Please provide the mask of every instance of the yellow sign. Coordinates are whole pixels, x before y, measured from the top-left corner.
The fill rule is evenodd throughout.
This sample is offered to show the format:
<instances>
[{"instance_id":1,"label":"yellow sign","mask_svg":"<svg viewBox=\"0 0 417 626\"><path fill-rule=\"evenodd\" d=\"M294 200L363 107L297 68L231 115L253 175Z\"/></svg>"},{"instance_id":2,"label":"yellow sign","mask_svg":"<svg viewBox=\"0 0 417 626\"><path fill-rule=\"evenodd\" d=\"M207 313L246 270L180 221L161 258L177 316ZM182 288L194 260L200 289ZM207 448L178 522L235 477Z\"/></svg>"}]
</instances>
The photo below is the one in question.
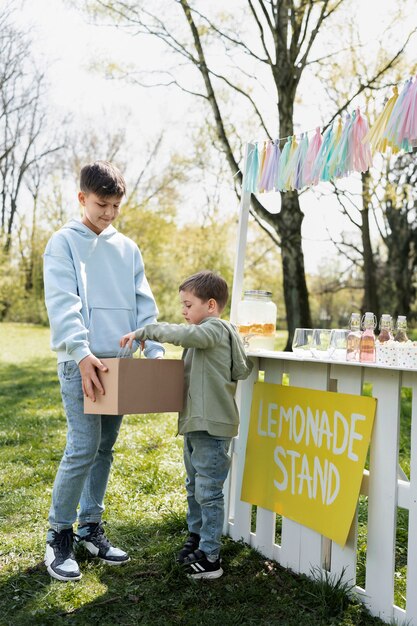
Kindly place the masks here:
<instances>
[{"instance_id":1,"label":"yellow sign","mask_svg":"<svg viewBox=\"0 0 417 626\"><path fill-rule=\"evenodd\" d=\"M273 511L315 530L343 546L346 541L356 508L376 407L376 398L322 391L257 382L254 386L250 423L247 445L241 499L245 501Z\"/></svg>"}]
</instances>

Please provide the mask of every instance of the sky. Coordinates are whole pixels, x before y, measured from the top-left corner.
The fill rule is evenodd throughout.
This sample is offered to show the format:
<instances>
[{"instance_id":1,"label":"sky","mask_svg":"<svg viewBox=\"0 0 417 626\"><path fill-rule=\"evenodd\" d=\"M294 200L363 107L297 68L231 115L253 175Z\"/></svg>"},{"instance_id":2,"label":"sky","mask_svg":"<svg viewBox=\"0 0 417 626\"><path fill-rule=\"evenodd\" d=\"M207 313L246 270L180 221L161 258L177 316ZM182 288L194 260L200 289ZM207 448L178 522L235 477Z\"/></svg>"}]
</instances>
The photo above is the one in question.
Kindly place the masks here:
<instances>
[{"instance_id":1,"label":"sky","mask_svg":"<svg viewBox=\"0 0 417 626\"><path fill-rule=\"evenodd\" d=\"M161 130L165 131L165 150L181 146L187 151L188 139L184 133L183 119L190 109L191 103L190 97L176 90L142 88L106 78L102 71L93 71L92 67L109 60L140 65L151 70L154 61L160 59L161 49L158 43L150 38L132 38L110 25L98 27L89 22L85 14L71 8L70 3L60 0L24 0L17 19L32 35L35 53L42 62L46 60L50 85L50 102L56 112L70 111L81 127L89 120L93 122L103 119L116 127L127 123L129 140L136 146L153 140ZM329 187L323 186L324 195L318 198L309 191L302 200L305 217L303 224L303 246L307 271L315 272L322 260L336 254L334 248L328 241L328 229L337 237L349 225L341 216L333 199L328 196ZM364 0L357 3L363 32L370 42L388 18L387 8L393 0ZM318 104L314 99L303 107L302 121L298 121L299 131L317 126ZM238 203L230 185L223 195L222 208L225 212L238 213ZM268 194L267 205L274 212L279 210L280 194ZM351 183L353 190L357 184L353 178ZM188 199L193 205L193 198Z\"/></svg>"},{"instance_id":2,"label":"sky","mask_svg":"<svg viewBox=\"0 0 417 626\"><path fill-rule=\"evenodd\" d=\"M143 89L127 85L121 81L114 81L104 75L104 71L94 71L93 66L110 61L120 62L124 64L135 63L140 59L141 65L147 66L155 54L160 54L157 43L148 38L145 42L141 42L110 26L97 26L89 21L85 13L72 8L69 3L62 0L23 0L23 7L17 18L24 27L28 28L33 39L33 48L41 63L46 60L48 68L48 77L50 84L50 98L53 106L64 111L70 110L73 115L81 121L97 115L97 111L106 111L116 124L124 119L128 110L133 109L132 124L141 127L141 132L152 136L154 128L175 117L181 110L181 93L170 105L170 115L168 115L165 98L148 89Z\"/></svg>"}]
</instances>

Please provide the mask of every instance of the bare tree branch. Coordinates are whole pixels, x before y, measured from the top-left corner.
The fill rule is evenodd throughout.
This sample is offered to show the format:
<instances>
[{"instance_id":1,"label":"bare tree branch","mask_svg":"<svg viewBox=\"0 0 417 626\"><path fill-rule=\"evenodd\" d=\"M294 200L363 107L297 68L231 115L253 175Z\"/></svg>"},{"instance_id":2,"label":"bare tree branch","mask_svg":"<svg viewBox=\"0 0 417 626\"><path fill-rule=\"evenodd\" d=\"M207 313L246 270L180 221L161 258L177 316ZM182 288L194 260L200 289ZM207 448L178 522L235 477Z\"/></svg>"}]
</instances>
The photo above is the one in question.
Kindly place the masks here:
<instances>
[{"instance_id":1,"label":"bare tree branch","mask_svg":"<svg viewBox=\"0 0 417 626\"><path fill-rule=\"evenodd\" d=\"M353 225L360 231L361 224L352 217L348 211L345 205L343 204L342 197L347 199L351 204L356 211L361 211L353 202L350 198L348 193L341 191L333 181L330 182L332 186L337 200L341 208L343 214L346 215Z\"/></svg>"},{"instance_id":2,"label":"bare tree branch","mask_svg":"<svg viewBox=\"0 0 417 626\"><path fill-rule=\"evenodd\" d=\"M219 35L221 40L225 40L239 48L242 48L245 53L262 63L269 63L269 58L263 58L258 55L246 44L241 40L233 37L224 30L220 30L208 17L204 15L194 7L190 7L191 11L197 15L205 22L206 22L212 31Z\"/></svg>"},{"instance_id":3,"label":"bare tree branch","mask_svg":"<svg viewBox=\"0 0 417 626\"><path fill-rule=\"evenodd\" d=\"M353 100L366 89L370 88L374 89L379 78L385 74L390 68L394 67L396 63L403 53L412 36L417 32L417 28L414 28L409 34L403 45L387 63L383 67L379 69L373 77L367 80L365 84L360 83L358 89L343 104L330 119L324 129L328 128L339 115L348 108Z\"/></svg>"},{"instance_id":4,"label":"bare tree branch","mask_svg":"<svg viewBox=\"0 0 417 626\"><path fill-rule=\"evenodd\" d=\"M294 42L293 49L294 59L294 63L300 68L301 72L304 68L312 47L322 24L328 15L325 12L329 2L329 0L323 0L323 5L321 9L320 14L317 20L315 27L311 31L307 45L304 53L301 58L297 61L298 55L301 49L298 42Z\"/></svg>"},{"instance_id":5,"label":"bare tree branch","mask_svg":"<svg viewBox=\"0 0 417 626\"><path fill-rule=\"evenodd\" d=\"M209 70L210 74L223 81L230 87L234 90L248 99L252 106L254 110L255 114L258 118L260 122L261 126L264 130L268 138L272 140L272 138L267 128L264 120L255 102L248 92L243 90L224 76L218 74L212 70Z\"/></svg>"},{"instance_id":6,"label":"bare tree branch","mask_svg":"<svg viewBox=\"0 0 417 626\"><path fill-rule=\"evenodd\" d=\"M228 162L233 173L239 172L239 167L234 157L233 153L224 125L222 117L213 86L210 79L210 72L207 66L199 34L197 27L195 23L187 0L179 0L190 28L198 58L198 65L204 81L207 93L207 97L213 112L218 135L224 147L225 155ZM240 181L241 179L241 174L238 174Z\"/></svg>"},{"instance_id":7,"label":"bare tree branch","mask_svg":"<svg viewBox=\"0 0 417 626\"><path fill-rule=\"evenodd\" d=\"M267 60L270 65L272 65L272 61L266 44L264 30L261 22L259 18L253 5L252 0L247 0L249 6L251 11L259 30L260 37L264 51L266 55ZM262 2L259 3L262 5Z\"/></svg>"}]
</instances>

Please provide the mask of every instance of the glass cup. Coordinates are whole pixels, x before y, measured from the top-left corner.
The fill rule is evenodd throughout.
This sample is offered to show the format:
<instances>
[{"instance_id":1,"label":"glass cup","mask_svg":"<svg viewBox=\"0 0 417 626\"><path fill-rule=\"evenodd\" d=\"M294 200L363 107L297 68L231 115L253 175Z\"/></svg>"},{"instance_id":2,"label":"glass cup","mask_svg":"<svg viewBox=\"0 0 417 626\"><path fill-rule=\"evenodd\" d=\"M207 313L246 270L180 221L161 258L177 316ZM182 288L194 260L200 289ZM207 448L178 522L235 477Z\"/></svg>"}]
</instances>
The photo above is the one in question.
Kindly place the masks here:
<instances>
[{"instance_id":1,"label":"glass cup","mask_svg":"<svg viewBox=\"0 0 417 626\"><path fill-rule=\"evenodd\" d=\"M294 335L292 345L292 349L295 354L300 357L311 357L312 355L311 349L312 341L313 329L295 328Z\"/></svg>"},{"instance_id":2,"label":"glass cup","mask_svg":"<svg viewBox=\"0 0 417 626\"><path fill-rule=\"evenodd\" d=\"M329 329L314 329L313 331L311 349L313 356L318 359L328 359L330 356L330 336L332 331Z\"/></svg>"},{"instance_id":3,"label":"glass cup","mask_svg":"<svg viewBox=\"0 0 417 626\"><path fill-rule=\"evenodd\" d=\"M330 356L333 360L340 361L346 361L347 335L348 337L349 330L343 329L332 329L330 337Z\"/></svg>"}]
</instances>

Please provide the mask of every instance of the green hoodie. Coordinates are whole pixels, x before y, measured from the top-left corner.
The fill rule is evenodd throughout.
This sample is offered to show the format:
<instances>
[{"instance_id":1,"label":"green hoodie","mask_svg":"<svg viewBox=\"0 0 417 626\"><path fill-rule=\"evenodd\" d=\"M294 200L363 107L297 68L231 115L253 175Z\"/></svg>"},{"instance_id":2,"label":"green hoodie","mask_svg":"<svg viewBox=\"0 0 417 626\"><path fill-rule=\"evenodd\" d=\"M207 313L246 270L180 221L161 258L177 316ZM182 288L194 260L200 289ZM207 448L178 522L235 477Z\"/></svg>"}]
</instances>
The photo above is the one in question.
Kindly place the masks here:
<instances>
[{"instance_id":1,"label":"green hoodie","mask_svg":"<svg viewBox=\"0 0 417 626\"><path fill-rule=\"evenodd\" d=\"M195 431L206 431L211 435L217 437L232 437L238 434L239 416L234 397L238 380L246 379L251 372L252 364L247 357L241 340L234 325L215 317L207 317L197 325L157 323L146 325L135 332L136 339L140 341L149 339L185 347L183 354L185 378L184 407L179 414L178 433L183 434Z\"/></svg>"}]
</instances>

